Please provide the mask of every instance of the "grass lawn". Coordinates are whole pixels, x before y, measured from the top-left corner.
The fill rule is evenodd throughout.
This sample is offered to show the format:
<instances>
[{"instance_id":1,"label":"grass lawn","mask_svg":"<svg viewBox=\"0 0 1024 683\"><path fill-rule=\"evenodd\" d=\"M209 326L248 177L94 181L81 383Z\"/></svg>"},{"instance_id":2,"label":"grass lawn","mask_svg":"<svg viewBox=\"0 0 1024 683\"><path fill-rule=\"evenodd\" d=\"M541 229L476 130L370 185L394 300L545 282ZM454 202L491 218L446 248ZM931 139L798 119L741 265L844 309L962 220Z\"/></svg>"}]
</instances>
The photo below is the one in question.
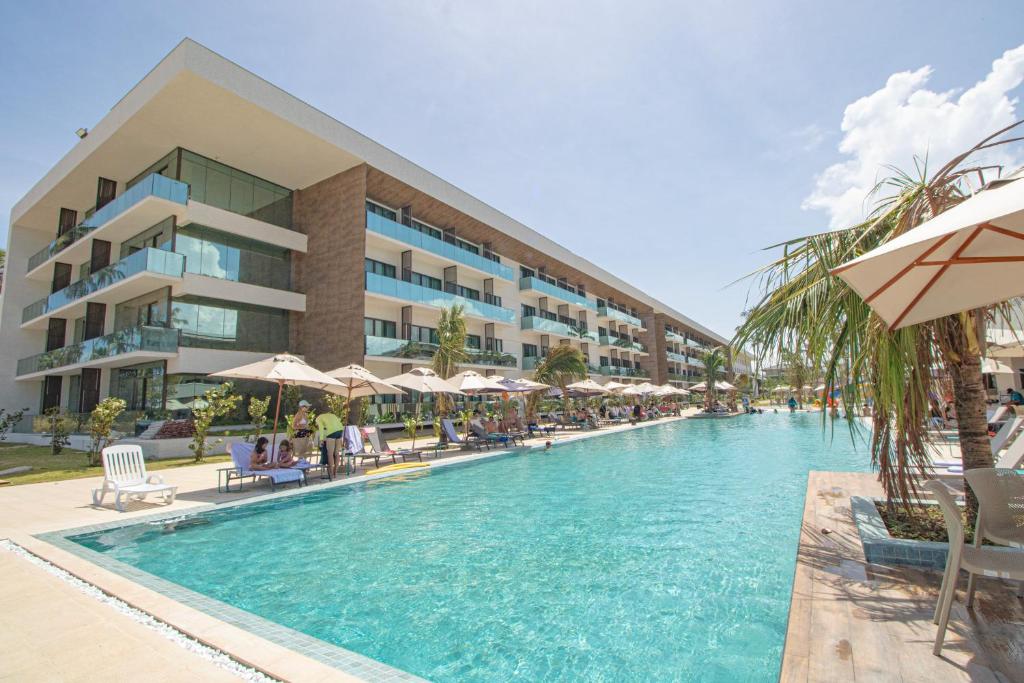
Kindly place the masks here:
<instances>
[{"instance_id":1,"label":"grass lawn","mask_svg":"<svg viewBox=\"0 0 1024 683\"><path fill-rule=\"evenodd\" d=\"M31 466L31 471L0 476L0 479L9 481L10 485L27 484L96 476L100 476L104 473L102 466L90 467L86 465L87 456L85 452L68 449L64 449L60 455L53 455L49 446L40 446L21 444L0 444L0 470L26 465ZM196 464L192 456L180 458L146 461L147 472L186 466ZM204 463L215 463L231 460L229 455L206 456Z\"/></svg>"}]
</instances>

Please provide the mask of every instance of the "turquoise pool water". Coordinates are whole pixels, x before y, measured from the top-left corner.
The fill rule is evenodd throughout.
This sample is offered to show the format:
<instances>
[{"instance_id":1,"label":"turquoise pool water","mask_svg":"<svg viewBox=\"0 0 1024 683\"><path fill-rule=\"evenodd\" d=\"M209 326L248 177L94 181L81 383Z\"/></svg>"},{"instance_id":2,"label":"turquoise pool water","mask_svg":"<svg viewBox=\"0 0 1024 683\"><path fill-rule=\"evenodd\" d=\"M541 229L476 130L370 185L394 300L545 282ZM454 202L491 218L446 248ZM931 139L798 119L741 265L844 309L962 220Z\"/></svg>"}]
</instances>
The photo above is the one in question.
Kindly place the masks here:
<instances>
[{"instance_id":1,"label":"turquoise pool water","mask_svg":"<svg viewBox=\"0 0 1024 683\"><path fill-rule=\"evenodd\" d=\"M844 426L831 439L822 433L819 416L768 414L726 420L677 422L538 451L453 466L401 480L345 487L201 514L201 523L170 530L136 525L73 538L78 543L140 569L252 613L431 680L442 681L566 680L609 681L662 680L775 681L780 666L807 473L810 469L866 471L867 449L853 444Z\"/></svg>"}]
</instances>

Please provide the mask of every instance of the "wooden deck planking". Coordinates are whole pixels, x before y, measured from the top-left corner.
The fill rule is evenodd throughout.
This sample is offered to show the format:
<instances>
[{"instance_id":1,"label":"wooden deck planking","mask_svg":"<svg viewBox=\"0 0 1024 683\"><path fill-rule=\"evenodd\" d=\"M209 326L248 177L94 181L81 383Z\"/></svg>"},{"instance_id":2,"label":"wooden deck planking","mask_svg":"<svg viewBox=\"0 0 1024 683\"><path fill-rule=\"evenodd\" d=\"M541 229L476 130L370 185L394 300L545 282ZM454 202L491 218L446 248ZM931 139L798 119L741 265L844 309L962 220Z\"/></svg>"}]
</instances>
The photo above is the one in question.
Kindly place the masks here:
<instances>
[{"instance_id":1,"label":"wooden deck planking","mask_svg":"<svg viewBox=\"0 0 1024 683\"><path fill-rule=\"evenodd\" d=\"M955 604L942 658L930 653L936 629L930 620L942 575L938 573L866 564L849 507L850 495L881 495L880 487L872 474L812 472L809 477L786 644L780 679L786 683L810 681L898 681L932 683L943 681L1024 681L1024 607L1009 584L991 580L980 581L975 610L968 612L961 602ZM961 580L959 597L962 601L965 580Z\"/></svg>"}]
</instances>

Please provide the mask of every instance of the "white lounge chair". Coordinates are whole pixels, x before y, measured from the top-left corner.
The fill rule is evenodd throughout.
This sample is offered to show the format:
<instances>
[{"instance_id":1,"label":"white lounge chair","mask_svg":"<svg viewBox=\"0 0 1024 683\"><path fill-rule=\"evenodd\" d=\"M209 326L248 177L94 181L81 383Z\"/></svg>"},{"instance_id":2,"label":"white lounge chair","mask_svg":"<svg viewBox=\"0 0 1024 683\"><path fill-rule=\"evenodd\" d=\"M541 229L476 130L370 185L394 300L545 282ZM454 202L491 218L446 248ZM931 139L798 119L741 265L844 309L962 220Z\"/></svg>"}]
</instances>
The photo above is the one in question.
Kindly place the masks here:
<instances>
[{"instance_id":1,"label":"white lounge chair","mask_svg":"<svg viewBox=\"0 0 1024 683\"><path fill-rule=\"evenodd\" d=\"M104 468L104 480L101 487L93 491L93 505L101 505L107 492L113 492L115 506L118 511L124 511L124 502L132 498L143 499L150 493L160 493L165 503L173 503L178 487L166 484L160 475L147 475L142 449L137 445L108 446L102 450L102 460Z\"/></svg>"}]
</instances>

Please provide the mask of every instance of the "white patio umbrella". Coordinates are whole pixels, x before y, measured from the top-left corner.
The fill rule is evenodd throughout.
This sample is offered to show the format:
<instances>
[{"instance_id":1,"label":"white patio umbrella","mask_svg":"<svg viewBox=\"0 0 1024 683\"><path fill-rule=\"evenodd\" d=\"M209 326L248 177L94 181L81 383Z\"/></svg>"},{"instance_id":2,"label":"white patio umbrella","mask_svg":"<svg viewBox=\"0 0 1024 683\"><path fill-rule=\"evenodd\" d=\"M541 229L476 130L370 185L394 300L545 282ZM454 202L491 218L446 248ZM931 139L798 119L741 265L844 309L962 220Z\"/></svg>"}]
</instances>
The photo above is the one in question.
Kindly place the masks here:
<instances>
[{"instance_id":1,"label":"white patio umbrella","mask_svg":"<svg viewBox=\"0 0 1024 683\"><path fill-rule=\"evenodd\" d=\"M395 386L415 391L420 394L435 393L444 393L456 395L466 395L459 388L436 374L433 370L423 367L416 367L406 373L385 379L385 383ZM421 399L417 399L416 408L416 418L417 424L420 412ZM414 434L412 447L415 448L415 436Z\"/></svg>"},{"instance_id":2,"label":"white patio umbrella","mask_svg":"<svg viewBox=\"0 0 1024 683\"><path fill-rule=\"evenodd\" d=\"M717 390L726 391L735 391L738 389L733 385L726 381L716 381L715 385Z\"/></svg>"},{"instance_id":3,"label":"white patio umbrella","mask_svg":"<svg viewBox=\"0 0 1024 683\"><path fill-rule=\"evenodd\" d=\"M823 384L819 384L818 386L814 388L815 393L816 392L820 392L825 390L826 386Z\"/></svg>"},{"instance_id":4,"label":"white patio umbrella","mask_svg":"<svg viewBox=\"0 0 1024 683\"><path fill-rule=\"evenodd\" d=\"M622 383L612 380L601 385L610 392L616 392L632 385Z\"/></svg>"},{"instance_id":5,"label":"white patio umbrella","mask_svg":"<svg viewBox=\"0 0 1024 683\"><path fill-rule=\"evenodd\" d=\"M570 384L566 385L566 388L574 392L589 396L611 393L606 387L589 378Z\"/></svg>"},{"instance_id":6,"label":"white patio umbrella","mask_svg":"<svg viewBox=\"0 0 1024 683\"><path fill-rule=\"evenodd\" d=\"M404 393L401 388L389 384L358 364L350 364L325 373L339 381L341 388L327 388L332 393L344 396L350 400L354 398L383 394Z\"/></svg>"},{"instance_id":7,"label":"white patio umbrella","mask_svg":"<svg viewBox=\"0 0 1024 683\"><path fill-rule=\"evenodd\" d=\"M669 396L672 395L679 395L683 396L690 395L691 392L685 389L669 384L665 384L660 387L659 395Z\"/></svg>"},{"instance_id":8,"label":"white patio umbrella","mask_svg":"<svg viewBox=\"0 0 1024 683\"><path fill-rule=\"evenodd\" d=\"M881 246L833 270L832 274L842 277L893 330L970 309L988 306L1024 294L1024 176L1017 174L1010 178L992 183L969 199Z\"/></svg>"},{"instance_id":9,"label":"white patio umbrella","mask_svg":"<svg viewBox=\"0 0 1024 683\"><path fill-rule=\"evenodd\" d=\"M641 385L628 385L627 387L619 391L619 394L626 396L639 396L648 393L639 386Z\"/></svg>"},{"instance_id":10,"label":"white patio umbrella","mask_svg":"<svg viewBox=\"0 0 1024 683\"><path fill-rule=\"evenodd\" d=\"M278 385L271 452L276 446L276 436L278 429L282 391L284 385L302 386L322 390L336 390L341 388L341 382L309 365L294 355L284 353L275 355L248 365L213 373L209 376L239 379L246 379L273 382Z\"/></svg>"},{"instance_id":11,"label":"white patio umbrella","mask_svg":"<svg viewBox=\"0 0 1024 683\"><path fill-rule=\"evenodd\" d=\"M642 383L635 386L644 393L652 393L657 390L658 386L646 381Z\"/></svg>"},{"instance_id":12,"label":"white patio umbrella","mask_svg":"<svg viewBox=\"0 0 1024 683\"><path fill-rule=\"evenodd\" d=\"M465 394L470 395L474 395L488 393L501 393L509 390L501 383L471 370L468 370L457 374L448 379L449 383L456 387Z\"/></svg>"},{"instance_id":13,"label":"white patio umbrella","mask_svg":"<svg viewBox=\"0 0 1024 683\"><path fill-rule=\"evenodd\" d=\"M550 385L545 384L525 378L512 379L505 379L499 380L502 385L506 387L506 391L512 393L521 392L525 393L545 389L551 389Z\"/></svg>"},{"instance_id":14,"label":"white patio umbrella","mask_svg":"<svg viewBox=\"0 0 1024 683\"><path fill-rule=\"evenodd\" d=\"M707 390L707 386L706 382L702 382L689 387L690 391L704 392Z\"/></svg>"}]
</instances>

